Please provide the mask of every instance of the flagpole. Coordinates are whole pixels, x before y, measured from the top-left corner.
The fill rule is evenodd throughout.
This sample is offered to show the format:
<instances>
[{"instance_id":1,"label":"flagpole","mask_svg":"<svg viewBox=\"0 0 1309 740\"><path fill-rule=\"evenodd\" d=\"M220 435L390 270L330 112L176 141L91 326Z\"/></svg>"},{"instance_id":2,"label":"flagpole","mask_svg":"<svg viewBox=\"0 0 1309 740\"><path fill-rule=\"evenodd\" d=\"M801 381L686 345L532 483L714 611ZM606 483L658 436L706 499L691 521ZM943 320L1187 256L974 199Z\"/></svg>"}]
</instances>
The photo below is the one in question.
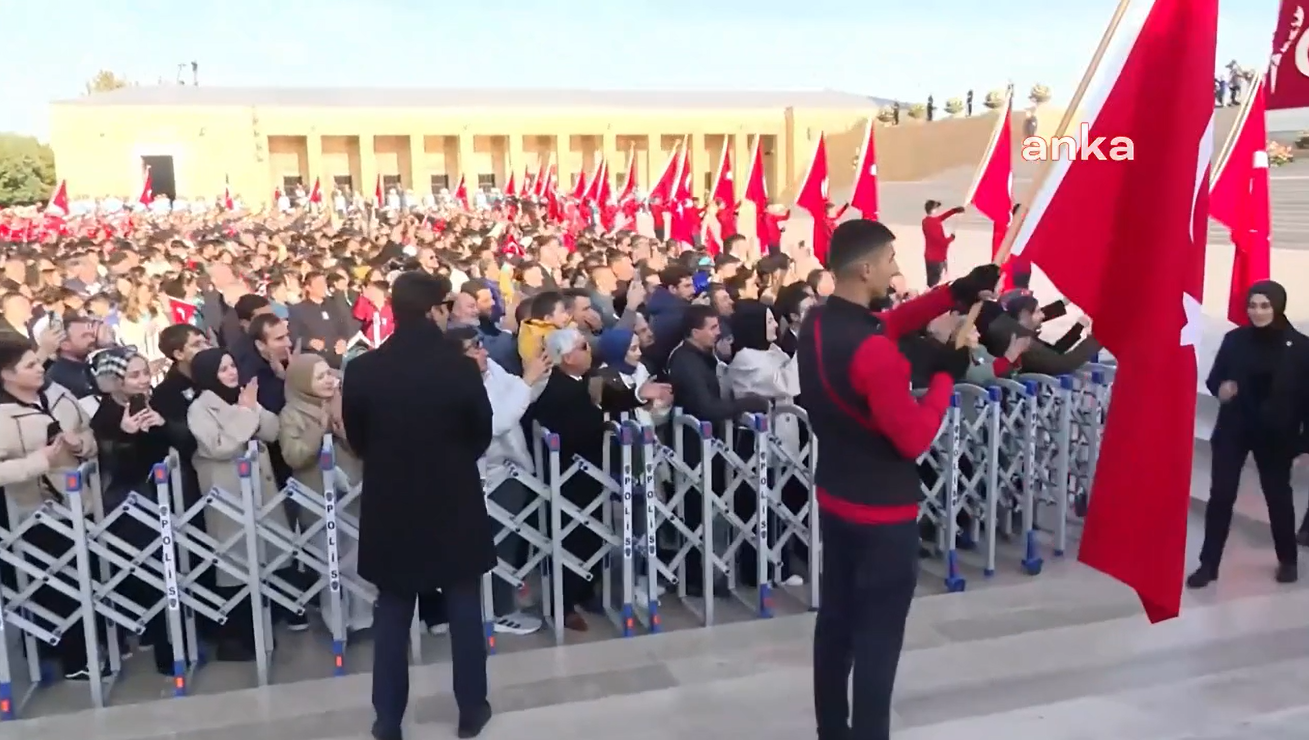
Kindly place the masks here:
<instances>
[{"instance_id":1,"label":"flagpole","mask_svg":"<svg viewBox=\"0 0 1309 740\"><path fill-rule=\"evenodd\" d=\"M1003 126L1007 124L1011 125L1012 102L1014 90L1012 83L1007 89L1003 110L992 130L990 139L970 185L964 198L960 203L966 207L972 202L978 187L997 145Z\"/></svg>"},{"instance_id":2,"label":"flagpole","mask_svg":"<svg viewBox=\"0 0 1309 740\"><path fill-rule=\"evenodd\" d=\"M1063 115L1055 134L1054 139L1064 136L1071 125L1085 95L1130 5L1133 0L1119 0L1117 7ZM1029 186L1026 194L1010 221L1003 240L993 259L993 264L1002 265L1008 258L1014 243L1029 211L1032 200L1039 194L1052 169L1053 160L1048 160L1042 164L1038 175ZM981 309L981 301L973 305L956 335L955 346L960 348L975 325Z\"/></svg>"},{"instance_id":3,"label":"flagpole","mask_svg":"<svg viewBox=\"0 0 1309 740\"><path fill-rule=\"evenodd\" d=\"M754 138L754 143L751 154L751 163L746 182L748 187L754 176L753 171L757 166L762 170L762 158L760 154L762 135L756 134ZM759 176L764 186L764 194L766 200L768 196L766 180L762 171L761 171Z\"/></svg>"},{"instance_id":4,"label":"flagpole","mask_svg":"<svg viewBox=\"0 0 1309 740\"><path fill-rule=\"evenodd\" d=\"M1260 92L1262 86L1265 82L1265 74L1261 71L1256 77L1249 93L1243 102L1237 118L1225 142L1211 176L1210 183L1218 181L1230 158L1232 150L1247 120L1255 98Z\"/></svg>"}]
</instances>

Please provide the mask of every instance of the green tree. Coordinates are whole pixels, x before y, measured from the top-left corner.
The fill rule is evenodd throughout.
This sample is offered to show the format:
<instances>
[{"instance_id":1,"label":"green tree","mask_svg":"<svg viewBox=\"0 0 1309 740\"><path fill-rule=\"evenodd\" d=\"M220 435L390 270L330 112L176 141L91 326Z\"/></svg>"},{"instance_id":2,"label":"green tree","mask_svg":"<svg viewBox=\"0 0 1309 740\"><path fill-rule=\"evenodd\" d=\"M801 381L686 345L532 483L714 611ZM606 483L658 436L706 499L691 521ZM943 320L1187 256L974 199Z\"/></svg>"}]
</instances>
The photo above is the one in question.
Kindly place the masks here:
<instances>
[{"instance_id":1,"label":"green tree","mask_svg":"<svg viewBox=\"0 0 1309 740\"><path fill-rule=\"evenodd\" d=\"M908 115L911 119L920 120L926 118L926 103L914 103L909 106Z\"/></svg>"},{"instance_id":2,"label":"green tree","mask_svg":"<svg viewBox=\"0 0 1309 740\"><path fill-rule=\"evenodd\" d=\"M957 116L964 111L965 106L963 99L956 97L952 97L946 101L945 110L951 117Z\"/></svg>"},{"instance_id":3,"label":"green tree","mask_svg":"<svg viewBox=\"0 0 1309 740\"><path fill-rule=\"evenodd\" d=\"M124 78L115 74L111 71L102 69L95 74L85 85L86 94L91 95L91 94L107 92L127 87L130 83Z\"/></svg>"},{"instance_id":4,"label":"green tree","mask_svg":"<svg viewBox=\"0 0 1309 740\"><path fill-rule=\"evenodd\" d=\"M0 132L0 207L44 203L55 183L54 151L33 137Z\"/></svg>"}]
</instances>

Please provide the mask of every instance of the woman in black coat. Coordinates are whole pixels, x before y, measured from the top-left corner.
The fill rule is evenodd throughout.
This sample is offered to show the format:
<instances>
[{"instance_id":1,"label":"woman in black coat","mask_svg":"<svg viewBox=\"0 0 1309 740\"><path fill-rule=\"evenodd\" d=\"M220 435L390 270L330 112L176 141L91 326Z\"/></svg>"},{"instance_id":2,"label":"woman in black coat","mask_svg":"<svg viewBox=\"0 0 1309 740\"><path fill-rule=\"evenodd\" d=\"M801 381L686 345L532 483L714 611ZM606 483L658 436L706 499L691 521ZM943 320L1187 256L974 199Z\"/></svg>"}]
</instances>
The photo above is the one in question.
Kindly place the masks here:
<instances>
[{"instance_id":1,"label":"woman in black coat","mask_svg":"<svg viewBox=\"0 0 1309 740\"><path fill-rule=\"evenodd\" d=\"M1244 464L1248 456L1253 454L1266 503L1278 562L1276 581L1286 584L1298 579L1295 515L1290 481L1293 459L1306 451L1306 375L1309 371L1309 339L1294 329L1285 318L1287 291L1276 282L1262 281L1249 288L1247 308L1250 324L1230 330L1223 340L1206 383L1209 390L1222 403L1211 440L1212 461L1211 492L1206 511L1205 532L1199 567L1186 579L1189 588L1202 588L1217 579Z\"/></svg>"}]
</instances>

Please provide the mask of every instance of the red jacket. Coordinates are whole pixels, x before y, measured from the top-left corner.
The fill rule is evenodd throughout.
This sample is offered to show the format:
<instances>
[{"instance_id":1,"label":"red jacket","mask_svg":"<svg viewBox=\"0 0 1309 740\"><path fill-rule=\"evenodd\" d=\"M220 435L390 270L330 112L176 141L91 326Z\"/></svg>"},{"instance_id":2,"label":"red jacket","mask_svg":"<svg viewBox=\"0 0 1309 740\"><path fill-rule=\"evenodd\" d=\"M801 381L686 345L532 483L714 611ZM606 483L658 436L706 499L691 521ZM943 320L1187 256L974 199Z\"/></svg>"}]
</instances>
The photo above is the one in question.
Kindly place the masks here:
<instances>
[{"instance_id":1,"label":"red jacket","mask_svg":"<svg viewBox=\"0 0 1309 740\"><path fill-rule=\"evenodd\" d=\"M842 206L830 217L825 216L815 220L812 253L825 268L826 266L831 237L837 225L837 222L844 214L850 205L846 204Z\"/></svg>"},{"instance_id":2,"label":"red jacket","mask_svg":"<svg viewBox=\"0 0 1309 740\"><path fill-rule=\"evenodd\" d=\"M946 262L949 245L956 238L952 235L947 236L944 230L944 222L951 217L965 212L963 207L957 207L935 216L929 215L924 217L922 221L922 229L924 237L925 247L924 253L926 261L935 262Z\"/></svg>"},{"instance_id":3,"label":"red jacket","mask_svg":"<svg viewBox=\"0 0 1309 740\"><path fill-rule=\"evenodd\" d=\"M383 342L394 332L394 317L389 301L378 310L365 296L360 296L356 302L353 311L353 317L361 323L361 332L370 346L374 346L374 321L378 319L377 334L377 339Z\"/></svg>"},{"instance_id":4,"label":"red jacket","mask_svg":"<svg viewBox=\"0 0 1309 740\"><path fill-rule=\"evenodd\" d=\"M782 235L781 224L790 218L789 210L781 214L775 214L762 209L757 215L757 235L764 247L780 244Z\"/></svg>"}]
</instances>

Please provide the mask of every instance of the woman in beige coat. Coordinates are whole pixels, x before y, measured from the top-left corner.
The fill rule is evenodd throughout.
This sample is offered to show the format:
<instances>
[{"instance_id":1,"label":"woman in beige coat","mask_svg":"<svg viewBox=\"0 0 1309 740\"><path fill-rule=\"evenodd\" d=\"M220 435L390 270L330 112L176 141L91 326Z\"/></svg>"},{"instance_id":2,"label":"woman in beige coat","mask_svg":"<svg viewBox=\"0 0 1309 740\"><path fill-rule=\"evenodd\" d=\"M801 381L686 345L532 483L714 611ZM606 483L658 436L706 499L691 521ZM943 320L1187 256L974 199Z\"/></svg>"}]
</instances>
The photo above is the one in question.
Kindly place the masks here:
<instances>
[{"instance_id":1,"label":"woman in beige coat","mask_svg":"<svg viewBox=\"0 0 1309 740\"><path fill-rule=\"evenodd\" d=\"M322 357L314 354L292 356L285 377L286 404L280 415L279 442L284 459L292 471L292 478L301 485L321 494L324 489L324 479L319 459L325 435L332 436L335 467L345 473L347 480L336 480L337 496L344 495L346 486L361 479L361 467L348 446L341 423L338 377ZM347 631L358 631L372 627L372 604L349 591L342 589L343 611ZM357 541L343 536L338 539L339 568L342 576L356 581ZM300 528L304 531L315 524L317 517L304 506L298 507ZM359 503L356 498L342 512L358 520ZM324 615L330 613L330 591L323 589L321 601ZM315 540L325 553L326 538L324 530Z\"/></svg>"},{"instance_id":2,"label":"woman in beige coat","mask_svg":"<svg viewBox=\"0 0 1309 740\"><path fill-rule=\"evenodd\" d=\"M250 442L257 441L259 452L256 464L259 477L255 482L255 505L259 507L264 496L272 496L277 490L266 443L277 441L279 425L277 416L259 406L257 399L257 381L252 381L243 388L238 385L238 373L233 357L226 349L211 348L197 354L191 364L193 385L199 394L189 407L187 414L188 426L198 446L192 460L202 491L222 490L237 502L242 498L237 462L245 456ZM254 659L253 623L247 600L242 607L233 612L220 630L217 659L227 661L245 661ZM205 510L205 525L209 536L222 543L243 531L243 523L210 507ZM216 576L218 588L229 596L246 583L219 569ZM279 506L267 514L285 527L287 523L285 514ZM244 544L240 541L227 553L244 562Z\"/></svg>"},{"instance_id":3,"label":"woman in beige coat","mask_svg":"<svg viewBox=\"0 0 1309 740\"><path fill-rule=\"evenodd\" d=\"M43 363L26 340L0 339L0 484L4 490L10 527L18 526L49 501L65 503L64 474L97 454L97 449L86 412L68 390L57 384L45 384ZM89 677L84 630L77 622L62 637L55 649L67 679L85 680ZM23 541L55 557L62 557L72 546L71 540L41 524L24 532ZM37 591L35 602L63 618L71 615L79 608L78 602L49 587ZM87 480L82 499L84 513L92 511L98 493Z\"/></svg>"}]
</instances>

